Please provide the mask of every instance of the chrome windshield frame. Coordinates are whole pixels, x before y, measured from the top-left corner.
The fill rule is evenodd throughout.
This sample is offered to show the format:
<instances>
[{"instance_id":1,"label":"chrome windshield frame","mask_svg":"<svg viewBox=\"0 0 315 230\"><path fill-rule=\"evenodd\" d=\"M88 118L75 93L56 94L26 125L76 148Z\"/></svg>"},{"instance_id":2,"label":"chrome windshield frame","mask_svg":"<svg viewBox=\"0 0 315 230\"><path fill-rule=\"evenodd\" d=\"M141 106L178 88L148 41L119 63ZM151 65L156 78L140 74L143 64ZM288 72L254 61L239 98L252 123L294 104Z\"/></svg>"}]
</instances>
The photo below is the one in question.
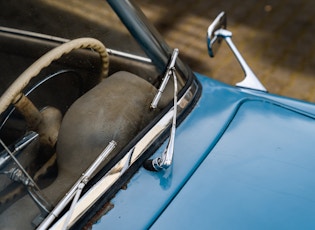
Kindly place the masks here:
<instances>
[{"instance_id":1,"label":"chrome windshield frame","mask_svg":"<svg viewBox=\"0 0 315 230\"><path fill-rule=\"evenodd\" d=\"M45 41L52 42L59 44L65 43L70 41L70 39L53 36L39 33L35 32L32 32L24 30L6 27L0 26L0 33L4 33L8 35L9 36L19 36L26 37L43 40ZM110 55L129 59L146 63L152 63L152 61L150 58L137 55L128 53L126 52L113 49L109 48L106 48L106 50Z\"/></svg>"},{"instance_id":2,"label":"chrome windshield frame","mask_svg":"<svg viewBox=\"0 0 315 230\"><path fill-rule=\"evenodd\" d=\"M165 41L160 34L155 28L148 20L139 7L130 0L107 0L108 3L112 8L125 26L141 47L146 54L148 56L161 72L164 72L167 66L169 58L172 54L173 50ZM192 76L192 73L189 67L182 62L179 57L176 63L176 67L177 71L184 73L185 76Z\"/></svg>"}]
</instances>

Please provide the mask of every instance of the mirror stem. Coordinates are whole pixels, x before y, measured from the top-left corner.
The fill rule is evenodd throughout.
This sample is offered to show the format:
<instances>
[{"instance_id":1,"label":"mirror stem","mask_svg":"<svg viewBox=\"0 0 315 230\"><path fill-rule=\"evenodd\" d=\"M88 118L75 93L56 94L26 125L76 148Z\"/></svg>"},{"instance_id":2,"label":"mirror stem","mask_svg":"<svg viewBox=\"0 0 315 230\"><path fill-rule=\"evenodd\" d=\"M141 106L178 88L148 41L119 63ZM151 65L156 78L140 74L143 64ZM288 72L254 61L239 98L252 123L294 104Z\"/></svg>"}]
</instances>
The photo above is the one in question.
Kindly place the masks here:
<instances>
[{"instance_id":1,"label":"mirror stem","mask_svg":"<svg viewBox=\"0 0 315 230\"><path fill-rule=\"evenodd\" d=\"M233 33L225 29L220 29L214 32L216 36L224 38L224 39L232 51L235 56L237 60L240 64L243 71L244 71L245 77L242 81L236 84L237 86L245 88L249 88L266 92L267 91L266 89L261 83L248 65L234 44L231 38Z\"/></svg>"}]
</instances>

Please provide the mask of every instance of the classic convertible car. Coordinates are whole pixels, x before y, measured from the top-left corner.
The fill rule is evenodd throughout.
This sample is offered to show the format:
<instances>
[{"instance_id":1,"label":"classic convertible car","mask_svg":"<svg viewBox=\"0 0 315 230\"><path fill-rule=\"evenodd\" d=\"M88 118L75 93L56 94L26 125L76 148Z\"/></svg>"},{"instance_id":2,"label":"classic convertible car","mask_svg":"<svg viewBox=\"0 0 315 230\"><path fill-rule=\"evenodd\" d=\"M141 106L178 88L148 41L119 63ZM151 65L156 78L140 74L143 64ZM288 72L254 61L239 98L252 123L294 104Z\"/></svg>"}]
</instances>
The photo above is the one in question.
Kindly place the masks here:
<instances>
[{"instance_id":1,"label":"classic convertible car","mask_svg":"<svg viewBox=\"0 0 315 230\"><path fill-rule=\"evenodd\" d=\"M314 146L315 124L315 106L309 103L269 94L248 66L231 39L232 33L226 29L226 15L222 11L209 27L207 35L207 47L210 56L214 57L221 42L226 42L244 70L245 78L235 86L230 86L193 72L180 58L180 50L169 47L133 2L128 0L107 0L107 4L119 18L114 18L110 9L102 9L108 15L98 27L77 18L73 21L66 12L54 5L55 1L40 1L34 0L12 5L12 1L7 2L0 21L0 56L1 60L0 95L0 229L148 229L315 229L315 159ZM47 24L46 17L60 22L55 24ZM28 10L25 17L21 15L26 4ZM68 27L75 27L70 34Z\"/></svg>"}]
</instances>

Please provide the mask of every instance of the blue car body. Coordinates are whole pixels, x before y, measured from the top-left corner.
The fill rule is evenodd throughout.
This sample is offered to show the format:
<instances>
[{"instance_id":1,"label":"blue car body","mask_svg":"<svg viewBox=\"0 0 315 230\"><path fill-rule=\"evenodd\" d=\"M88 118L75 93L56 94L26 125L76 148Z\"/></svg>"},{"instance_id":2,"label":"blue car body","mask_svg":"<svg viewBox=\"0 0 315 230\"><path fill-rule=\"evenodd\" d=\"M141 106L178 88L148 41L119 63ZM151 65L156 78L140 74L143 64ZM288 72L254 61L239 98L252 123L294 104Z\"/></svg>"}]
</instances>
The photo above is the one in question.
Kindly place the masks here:
<instances>
[{"instance_id":1,"label":"blue car body","mask_svg":"<svg viewBox=\"0 0 315 230\"><path fill-rule=\"evenodd\" d=\"M82 82L77 83L78 72L84 72L84 61L70 60L55 64L62 66L64 72L58 72L53 68L53 75L44 74L43 80L33 86L25 93L37 107L53 104L60 109L63 117L58 126L58 139L49 150L57 152L53 179L39 189L56 200L51 208L26 176L16 175L7 169L12 163L17 168L16 164L7 160L11 145L2 144L0 151L0 182L0 203L4 193L10 197L0 208L0 228L75 229L83 228L102 229L315 229L315 166L314 140L315 128L315 104L275 95L253 88L231 86L193 72L164 41L132 1L122 0L107 0L109 4L142 48L141 56L108 49L113 67L109 71L112 78L103 79L96 83L86 81L84 73ZM154 112L154 106L141 108L133 114L128 112L139 104L138 97L132 105L133 96L127 91L133 82L127 81L134 78L137 84L132 92L154 88L155 98L161 93L163 107L152 116L145 117L148 121L140 130L131 134L127 142L103 165L97 161L107 150L100 152L93 141L103 138L102 134L112 129L107 119L121 114L106 116L105 112L94 116L90 115L94 108L101 108L108 96L107 91L122 87L127 87L111 98L125 97L123 102L112 99L105 111L121 106L127 110L122 123L131 124L129 116L141 124L142 114ZM59 38L0 27L0 35L14 48L22 40L23 57L29 47L34 46L39 53L69 41ZM23 117L27 120L27 116L14 113L13 106L3 107L1 103L6 100L6 88L15 84L10 77L0 89L4 96L0 98L0 141L9 139L7 123L20 124ZM76 54L88 62L88 78L96 68L100 57L89 51ZM81 173L70 182L63 178L56 189L54 183L63 172L58 167L66 171L82 167ZM28 192L16 198L6 188L21 180L26 186ZM96 157L85 172L87 156L95 151ZM115 133L113 142L123 136L125 129L113 128ZM112 79L120 77L128 83L115 83L113 88L108 88ZM162 84L179 83L179 91L170 87L163 91ZM71 74L69 81L58 83L58 75ZM44 97L45 104L40 104L41 94L53 94L53 99ZM104 93L99 101L97 97L89 97L90 92ZM22 147L36 142L35 137L31 141L23 142ZM74 154L67 158L63 158L70 150L75 149ZM5 46L0 47L0 54L8 52ZM170 164L163 164L166 156L171 158ZM61 159L66 159L65 167L60 167ZM85 91L80 88L85 85L93 85ZM14 140L21 135L14 130ZM40 150L31 146L32 154ZM56 198L53 194L65 189ZM59 87L45 86L51 82ZM42 166L47 171L54 166ZM92 140L92 144L85 144L86 139ZM75 69L68 69L69 61ZM28 210L21 212L21 204ZM59 94L63 95L62 104L59 100ZM70 148L59 147L69 143ZM12 99L9 104L18 104ZM86 148L79 154L81 146ZM79 140L82 131L84 138ZM41 134L35 127L34 132ZM12 44L6 38L14 40ZM69 188L64 189L62 183ZM5 174L9 174L9 181Z\"/></svg>"},{"instance_id":2,"label":"blue car body","mask_svg":"<svg viewBox=\"0 0 315 230\"><path fill-rule=\"evenodd\" d=\"M112 201L114 208L95 225L93 229L103 229L107 227L115 229L193 229L311 229L315 227L314 217L315 211L314 198L315 182L312 176L314 169L315 156L312 149L313 144L314 120L314 105L268 94L233 88L200 75L196 74L203 87L203 93L195 107L189 115L178 128L176 139L174 162L173 166L165 172L150 172L142 168L128 184L127 189L119 192ZM157 152L163 151L163 146Z\"/></svg>"}]
</instances>

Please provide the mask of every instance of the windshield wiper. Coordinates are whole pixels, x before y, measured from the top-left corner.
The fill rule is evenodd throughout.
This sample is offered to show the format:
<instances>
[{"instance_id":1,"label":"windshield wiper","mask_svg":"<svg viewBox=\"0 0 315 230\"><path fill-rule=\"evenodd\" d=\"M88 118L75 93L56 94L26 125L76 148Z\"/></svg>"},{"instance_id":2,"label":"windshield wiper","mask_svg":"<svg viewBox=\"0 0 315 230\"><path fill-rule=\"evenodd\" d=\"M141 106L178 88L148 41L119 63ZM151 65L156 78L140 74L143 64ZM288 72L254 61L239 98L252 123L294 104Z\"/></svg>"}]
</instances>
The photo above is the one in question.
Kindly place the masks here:
<instances>
[{"instance_id":1,"label":"windshield wiper","mask_svg":"<svg viewBox=\"0 0 315 230\"><path fill-rule=\"evenodd\" d=\"M169 140L168 144L166 148L160 157L158 157L152 160L147 160L144 165L145 168L151 171L159 171L162 169L166 169L171 166L174 153L174 147L176 127L177 109L177 80L175 67L175 63L179 53L179 49L174 49L172 56L171 56L169 64L165 73L164 78L158 91L151 104L151 108L156 108L158 103L167 84L171 75L172 75L174 79L174 83L173 112L171 131Z\"/></svg>"},{"instance_id":2,"label":"windshield wiper","mask_svg":"<svg viewBox=\"0 0 315 230\"><path fill-rule=\"evenodd\" d=\"M71 219L72 214L74 210L84 187L86 185L90 178L93 174L98 168L103 161L113 150L116 146L117 144L113 139L100 154L97 158L90 166L82 175L80 178L73 186L69 191L62 199L55 208L51 211L47 217L40 225L37 229L39 230L43 230L48 228L50 224L54 221L55 218L59 216L59 215L70 202L72 200L71 206L67 214L67 217L63 225L63 229L67 229L69 223Z\"/></svg>"},{"instance_id":3,"label":"windshield wiper","mask_svg":"<svg viewBox=\"0 0 315 230\"><path fill-rule=\"evenodd\" d=\"M6 166L10 157L18 167L14 167L7 171L0 171L0 173L7 175L12 181L19 182L23 184L26 188L28 193L40 210L42 215L48 215L53 206L49 201L48 198L43 195L39 187L25 169L20 163L16 157L20 151L28 145L38 137L38 134L34 132L31 132L26 135L14 145L14 149L12 152L9 147L0 139L0 143L4 149L5 153L2 155L1 160L0 169ZM9 158L5 156L6 153L9 157Z\"/></svg>"},{"instance_id":4,"label":"windshield wiper","mask_svg":"<svg viewBox=\"0 0 315 230\"><path fill-rule=\"evenodd\" d=\"M38 134L35 132L31 131L24 136L15 143L14 146L10 147L6 147L11 151L9 153L6 149L5 147L4 149L0 154L0 170L4 168L5 168L10 160L11 160L11 156L10 153L16 158L21 152L22 148L23 149L29 144L37 138L38 138ZM1 145L3 146L4 144L2 140L0 141L2 142Z\"/></svg>"}]
</instances>

